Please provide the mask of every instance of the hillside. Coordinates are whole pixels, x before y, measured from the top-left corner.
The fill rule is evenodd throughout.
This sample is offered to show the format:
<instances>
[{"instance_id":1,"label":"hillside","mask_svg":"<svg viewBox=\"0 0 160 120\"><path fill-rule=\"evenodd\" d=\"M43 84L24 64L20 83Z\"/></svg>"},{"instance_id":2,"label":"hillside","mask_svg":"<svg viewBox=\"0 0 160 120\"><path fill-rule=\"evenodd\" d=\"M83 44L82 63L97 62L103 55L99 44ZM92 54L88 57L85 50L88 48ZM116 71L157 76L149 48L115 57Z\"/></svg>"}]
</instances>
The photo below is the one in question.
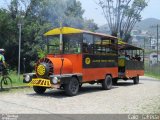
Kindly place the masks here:
<instances>
[{"instance_id":1,"label":"hillside","mask_svg":"<svg viewBox=\"0 0 160 120\"><path fill-rule=\"evenodd\" d=\"M160 26L160 20L158 19L152 18L148 18L146 19L145 19L137 23L134 28L135 29L143 30L153 32L153 34L156 30L155 27L158 23ZM109 33L109 30L107 25L102 25L104 26L100 26L99 28L100 29L96 31L98 32Z\"/></svg>"},{"instance_id":2,"label":"hillside","mask_svg":"<svg viewBox=\"0 0 160 120\"><path fill-rule=\"evenodd\" d=\"M160 24L160 20L159 19L151 18L147 18L149 19L145 19L135 25L135 29L146 30L148 30L154 26L157 26L155 25Z\"/></svg>"}]
</instances>

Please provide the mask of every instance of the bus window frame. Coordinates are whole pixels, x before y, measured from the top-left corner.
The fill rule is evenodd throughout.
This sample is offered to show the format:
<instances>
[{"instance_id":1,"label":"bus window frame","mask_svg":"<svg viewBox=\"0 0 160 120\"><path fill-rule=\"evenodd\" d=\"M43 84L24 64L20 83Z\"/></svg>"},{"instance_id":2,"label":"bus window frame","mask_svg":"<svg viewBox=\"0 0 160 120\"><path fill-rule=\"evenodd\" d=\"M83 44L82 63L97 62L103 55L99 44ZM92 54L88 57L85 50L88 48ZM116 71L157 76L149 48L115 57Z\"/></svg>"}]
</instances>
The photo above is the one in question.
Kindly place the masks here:
<instances>
[{"instance_id":1,"label":"bus window frame","mask_svg":"<svg viewBox=\"0 0 160 120\"><path fill-rule=\"evenodd\" d=\"M144 50L143 49L134 49L133 51L132 49L127 49L126 51L124 48L123 50L119 50L120 53L124 53L124 52L127 53L128 56L129 51L131 54L129 54L131 58L132 57L132 58L135 57L136 54L141 57L141 60L139 62L144 62ZM134 60L134 59L130 59L130 60ZM131 52L130 51L131 51Z\"/></svg>"},{"instance_id":2,"label":"bus window frame","mask_svg":"<svg viewBox=\"0 0 160 120\"><path fill-rule=\"evenodd\" d=\"M113 50L116 52L113 54L118 55L118 52L116 48L118 47L118 39L114 38L107 37L103 37L98 35L95 35L87 33L83 33L82 49L82 54L86 54L97 55L107 55L111 53L107 53L109 50ZM91 35L92 36L93 44L92 48L92 52L84 52L84 48L85 50L83 43L84 45L84 35ZM109 43L107 47L107 45L103 45L103 41L105 40L109 41L110 45ZM99 39L100 44L99 45L95 44L96 40L96 38L100 38ZM97 51L98 47L100 47L100 53L95 52ZM104 52L105 52L104 54L102 50L102 49L106 49L105 50ZM111 47L115 47L115 49L111 48ZM108 51L106 50L109 49ZM113 46L112 45L113 43Z\"/></svg>"},{"instance_id":3,"label":"bus window frame","mask_svg":"<svg viewBox=\"0 0 160 120\"><path fill-rule=\"evenodd\" d=\"M63 48L62 52L63 50L62 54L82 54L82 47L83 37L83 33L76 33L72 34L63 34L66 35L77 35L75 34L80 35L80 39L79 44L80 44L79 49L80 47L80 52L78 53L65 53L64 50L64 37L62 37L63 39Z\"/></svg>"},{"instance_id":4,"label":"bus window frame","mask_svg":"<svg viewBox=\"0 0 160 120\"><path fill-rule=\"evenodd\" d=\"M47 39L47 54L58 54L56 55L61 54L84 54L99 55L107 55L111 53L107 53L107 48L111 49L111 50L115 50L115 53L114 54L118 56L118 50L116 48L118 48L118 39L109 37L105 37L98 35L91 34L89 33L79 33L78 34L80 38L79 45L80 43L80 52L78 53L65 53L64 50L64 36L63 39L63 49L61 53L60 50L60 45L51 45L49 43L49 37L55 37L59 38L61 36L59 35L48 36L46 37ZM84 36L85 34L87 35L91 35L92 37L93 44L91 45L94 45L90 47L92 47L92 52L90 53L86 53L83 51L84 47L83 45L84 43ZM101 49L101 51L104 46L105 52L106 53L101 52L103 53L95 53L96 50L95 50L97 46L96 47L95 40L96 37L99 37L100 41L100 43L102 44L98 45ZM51 47L57 46L59 49L57 53L50 53L50 48L51 46L53 46ZM103 45L103 41L106 40L108 40L110 42L109 46L105 45ZM66 35L74 35L72 34L63 34ZM76 35L77 33L73 33ZM115 49L113 49L114 48L115 46ZM113 46L111 46L112 44ZM112 48L110 47L114 47Z\"/></svg>"},{"instance_id":5,"label":"bus window frame","mask_svg":"<svg viewBox=\"0 0 160 120\"><path fill-rule=\"evenodd\" d=\"M60 44L56 45L50 45L49 42L49 37L55 37L59 38L60 41L60 35L48 36L46 37L47 41L46 39L47 45L47 54L57 54L55 55L62 54L82 54L82 46L83 38L82 40L83 36L83 33L78 33L79 36L80 34L80 43L79 41L80 47L80 52L78 53L65 53L64 50L64 37L62 37L63 41L62 39L63 43L63 48L61 53L60 50ZM51 47L51 46L55 47L53 46L58 46L58 49L59 47L58 53L50 53L50 48L48 47ZM74 35L72 34L64 34L61 36L68 35ZM75 35L77 34L76 32Z\"/></svg>"},{"instance_id":6,"label":"bus window frame","mask_svg":"<svg viewBox=\"0 0 160 120\"><path fill-rule=\"evenodd\" d=\"M82 49L82 54L94 54L94 35L92 34L87 33L83 33L82 36L82 45L81 43ZM86 50L86 47L84 47L84 43L85 45L84 40L85 35L90 35L92 38L93 45L92 52L90 53L88 52L84 52L84 50L88 51L90 50ZM88 45L87 44L87 46L88 46ZM91 47L92 47L92 46L91 45Z\"/></svg>"},{"instance_id":7,"label":"bus window frame","mask_svg":"<svg viewBox=\"0 0 160 120\"><path fill-rule=\"evenodd\" d=\"M52 36L48 36L46 37L47 47L47 54L58 54L56 55L60 54L60 45L53 45L49 44L49 37L57 37L57 38L61 36L59 35L53 35L55 36L50 35ZM50 49L51 45L53 47L54 46L58 46L59 50L58 49L58 53L50 53Z\"/></svg>"}]
</instances>

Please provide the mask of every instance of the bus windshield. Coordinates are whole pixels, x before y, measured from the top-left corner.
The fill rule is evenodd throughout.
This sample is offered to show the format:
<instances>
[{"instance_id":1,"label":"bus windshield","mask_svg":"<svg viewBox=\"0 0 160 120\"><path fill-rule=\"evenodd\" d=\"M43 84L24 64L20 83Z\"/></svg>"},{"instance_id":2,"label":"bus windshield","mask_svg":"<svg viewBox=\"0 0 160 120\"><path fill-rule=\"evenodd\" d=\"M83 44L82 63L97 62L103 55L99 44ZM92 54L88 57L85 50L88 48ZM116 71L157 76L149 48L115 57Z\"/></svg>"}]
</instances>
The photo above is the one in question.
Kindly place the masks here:
<instances>
[{"instance_id":1,"label":"bus windshield","mask_svg":"<svg viewBox=\"0 0 160 120\"><path fill-rule=\"evenodd\" d=\"M81 52L82 35L80 34L66 34L68 35L63 35L63 53L66 54L80 54Z\"/></svg>"},{"instance_id":2,"label":"bus windshield","mask_svg":"<svg viewBox=\"0 0 160 120\"><path fill-rule=\"evenodd\" d=\"M79 34L64 34L62 40L63 38L63 47L62 54L80 54L81 52L81 40L82 42L81 36L83 35ZM49 36L47 41L48 45L47 44L48 48L48 53L51 54L58 54L62 53L60 51L60 35L56 35L58 36Z\"/></svg>"},{"instance_id":3,"label":"bus windshield","mask_svg":"<svg viewBox=\"0 0 160 120\"><path fill-rule=\"evenodd\" d=\"M47 39L47 48L48 54L60 54L60 46L59 35L55 36L48 36Z\"/></svg>"}]
</instances>

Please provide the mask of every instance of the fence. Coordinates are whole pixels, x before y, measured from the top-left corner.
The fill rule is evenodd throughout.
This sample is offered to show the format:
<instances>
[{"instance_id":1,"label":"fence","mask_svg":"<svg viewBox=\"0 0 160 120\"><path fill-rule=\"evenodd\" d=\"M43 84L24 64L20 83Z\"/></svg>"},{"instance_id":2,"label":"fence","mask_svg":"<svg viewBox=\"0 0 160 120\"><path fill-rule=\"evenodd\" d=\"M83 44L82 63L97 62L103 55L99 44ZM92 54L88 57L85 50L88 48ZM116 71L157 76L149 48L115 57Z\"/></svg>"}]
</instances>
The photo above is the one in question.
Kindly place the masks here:
<instances>
[{"instance_id":1,"label":"fence","mask_svg":"<svg viewBox=\"0 0 160 120\"><path fill-rule=\"evenodd\" d=\"M147 56L146 54L145 63L145 74L151 76L155 77L160 78L160 62L157 63L157 60L156 62L152 62L149 57L149 53Z\"/></svg>"}]
</instances>

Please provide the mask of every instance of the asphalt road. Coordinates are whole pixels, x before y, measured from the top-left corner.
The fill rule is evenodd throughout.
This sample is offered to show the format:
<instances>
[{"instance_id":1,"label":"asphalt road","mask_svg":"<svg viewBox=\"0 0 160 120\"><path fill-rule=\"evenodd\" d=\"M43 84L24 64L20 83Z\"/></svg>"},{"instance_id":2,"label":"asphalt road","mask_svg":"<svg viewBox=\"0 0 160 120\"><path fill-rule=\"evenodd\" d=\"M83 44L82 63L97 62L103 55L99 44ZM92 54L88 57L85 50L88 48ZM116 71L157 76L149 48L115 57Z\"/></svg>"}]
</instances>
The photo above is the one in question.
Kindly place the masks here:
<instances>
[{"instance_id":1,"label":"asphalt road","mask_svg":"<svg viewBox=\"0 0 160 120\"><path fill-rule=\"evenodd\" d=\"M154 113L160 113L160 80L155 80L151 78L147 77L140 77L140 84L134 86L132 81L120 81L118 85L114 86L111 90L106 91L101 89L101 86L96 84L94 85L89 85L87 84L82 87L78 95L73 97L69 97L64 94L64 91L56 90L49 90L43 95L39 95L35 94L31 88L23 89L13 90L9 92L0 92L0 113L19 114L31 114L29 113L36 114L52 114L50 113L61 114L105 114L130 113L135 114L139 113L143 114Z\"/></svg>"}]
</instances>

